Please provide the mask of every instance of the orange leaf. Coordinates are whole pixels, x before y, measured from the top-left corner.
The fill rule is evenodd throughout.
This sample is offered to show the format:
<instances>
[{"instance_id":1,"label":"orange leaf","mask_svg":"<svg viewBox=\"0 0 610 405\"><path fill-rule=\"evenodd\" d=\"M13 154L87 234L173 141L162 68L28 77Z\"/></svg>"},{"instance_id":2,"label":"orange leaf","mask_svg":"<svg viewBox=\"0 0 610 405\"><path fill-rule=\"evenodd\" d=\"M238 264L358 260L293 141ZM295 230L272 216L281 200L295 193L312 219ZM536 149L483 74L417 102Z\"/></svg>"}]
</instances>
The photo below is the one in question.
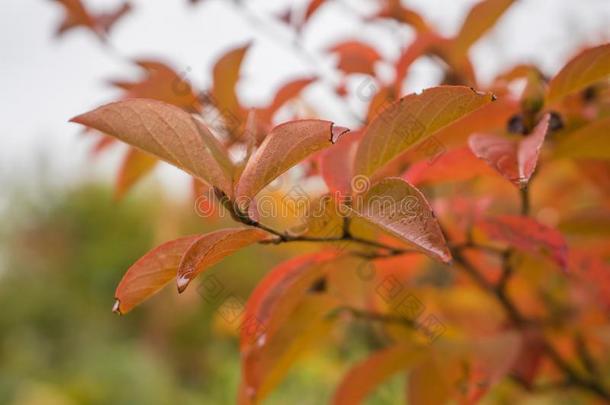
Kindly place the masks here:
<instances>
[{"instance_id":1,"label":"orange leaf","mask_svg":"<svg viewBox=\"0 0 610 405\"><path fill-rule=\"evenodd\" d=\"M610 43L584 50L568 62L552 80L550 81L546 99L547 104L551 104L559 101L566 96L572 93L580 90L601 80L610 75Z\"/></svg>"},{"instance_id":2,"label":"orange leaf","mask_svg":"<svg viewBox=\"0 0 610 405\"><path fill-rule=\"evenodd\" d=\"M503 215L497 217L481 220L478 224L481 228L491 239L506 243L520 250L533 253L547 252L553 260L565 270L567 263L567 247L566 240L560 232L554 229L540 223L533 218L521 216Z\"/></svg>"},{"instance_id":3,"label":"orange leaf","mask_svg":"<svg viewBox=\"0 0 610 405\"><path fill-rule=\"evenodd\" d=\"M282 106L295 97L309 85L317 79L313 78L304 78L291 81L282 85L276 94L271 104L263 110L265 115L267 118L267 122L270 123L273 116Z\"/></svg>"},{"instance_id":4,"label":"orange leaf","mask_svg":"<svg viewBox=\"0 0 610 405\"><path fill-rule=\"evenodd\" d=\"M336 251L323 251L295 257L278 265L269 272L265 276L257 285L247 302L244 314L244 320L254 320L259 329L264 331L264 335L258 336L264 339L273 335L289 314L301 300L313 283L322 276L327 269L322 265L337 257ZM240 350L248 350L252 343L253 331L241 329Z\"/></svg>"},{"instance_id":5,"label":"orange leaf","mask_svg":"<svg viewBox=\"0 0 610 405\"><path fill-rule=\"evenodd\" d=\"M251 346L249 350L242 352L242 380L239 404L260 403L279 382L283 379L291 365L309 349L323 347L325 338L330 332L334 321L327 316L337 304L336 300L327 294L313 293L304 296L302 301L294 309L273 336L259 338L256 345ZM244 324L242 330L250 325Z\"/></svg>"},{"instance_id":6,"label":"orange leaf","mask_svg":"<svg viewBox=\"0 0 610 405\"><path fill-rule=\"evenodd\" d=\"M384 5L384 6L376 16L378 18L391 18L411 26L418 32L423 32L430 31L430 28L423 18L416 12L403 6L400 0L387 0Z\"/></svg>"},{"instance_id":7,"label":"orange leaf","mask_svg":"<svg viewBox=\"0 0 610 405\"><path fill-rule=\"evenodd\" d=\"M245 116L245 112L239 101L236 91L236 86L240 77L241 65L250 45L246 45L232 50L222 56L216 63L213 69L213 85L211 93L215 106L226 121L225 124L230 131L234 132L240 127Z\"/></svg>"},{"instance_id":8,"label":"orange leaf","mask_svg":"<svg viewBox=\"0 0 610 405\"><path fill-rule=\"evenodd\" d=\"M508 8L513 4L514 0L482 0L473 7L471 9L464 21L460 30L456 36L452 41L450 49L453 54L457 57L465 57L470 47L486 32L493 27Z\"/></svg>"},{"instance_id":9,"label":"orange leaf","mask_svg":"<svg viewBox=\"0 0 610 405\"><path fill-rule=\"evenodd\" d=\"M116 301L113 310L123 315L157 292L168 283L175 278L178 266L182 257L192 243L201 237L198 235L194 235L181 238L165 243L150 251L129 268L118 285L115 294Z\"/></svg>"},{"instance_id":10,"label":"orange leaf","mask_svg":"<svg viewBox=\"0 0 610 405\"><path fill-rule=\"evenodd\" d=\"M136 148L130 148L125 157L116 180L115 193L115 198L119 199L123 197L126 192L139 180L153 170L158 160L154 157Z\"/></svg>"},{"instance_id":11,"label":"orange leaf","mask_svg":"<svg viewBox=\"0 0 610 405\"><path fill-rule=\"evenodd\" d=\"M194 242L185 253L179 265L177 273L177 286L180 293L184 291L193 279L202 272L220 261L227 256L242 248L270 237L268 233L259 229L251 228L235 228L233 229L224 229L206 234Z\"/></svg>"},{"instance_id":12,"label":"orange leaf","mask_svg":"<svg viewBox=\"0 0 610 405\"><path fill-rule=\"evenodd\" d=\"M265 139L259 148L250 158L237 184L236 197L241 209L245 208L252 198L268 184L280 175L310 155L334 143L349 130L342 127L336 127L331 121L313 120L300 120L288 122L275 127Z\"/></svg>"},{"instance_id":13,"label":"orange leaf","mask_svg":"<svg viewBox=\"0 0 610 405\"><path fill-rule=\"evenodd\" d=\"M125 91L124 98L147 98L161 101L175 105L189 112L198 112L202 109L196 93L192 86L170 67L163 63L155 61L145 60L139 60L134 62L145 71L145 74L140 80L132 82L118 81L114 80L109 83Z\"/></svg>"},{"instance_id":14,"label":"orange leaf","mask_svg":"<svg viewBox=\"0 0 610 405\"><path fill-rule=\"evenodd\" d=\"M479 158L484 160L490 166L507 179L517 186L522 188L526 186L536 167L540 150L547 134L550 118L550 114L546 114L534 129L530 135L518 141L512 140L505 137L493 135L475 134L469 138L469 145L474 154Z\"/></svg>"},{"instance_id":15,"label":"orange leaf","mask_svg":"<svg viewBox=\"0 0 610 405\"><path fill-rule=\"evenodd\" d=\"M412 94L404 97L392 104L377 116L366 129L356 155L356 168L355 173L370 176L402 153L433 135L443 128L492 101L494 97L490 94L480 94L470 88L461 86L441 86L425 90L420 94Z\"/></svg>"},{"instance_id":16,"label":"orange leaf","mask_svg":"<svg viewBox=\"0 0 610 405\"><path fill-rule=\"evenodd\" d=\"M131 6L127 1L114 10L106 13L92 14L85 8L80 0L55 0L64 7L65 11L64 19L56 31L56 35L59 36L72 29L78 27L84 27L89 29L95 33L100 39L104 40L106 35L118 20L131 10Z\"/></svg>"},{"instance_id":17,"label":"orange leaf","mask_svg":"<svg viewBox=\"0 0 610 405\"><path fill-rule=\"evenodd\" d=\"M177 107L154 100L140 99L130 99L105 105L82 115L75 117L71 121L96 129L152 154L218 188L231 196L232 186L233 166L222 146L199 120Z\"/></svg>"},{"instance_id":18,"label":"orange leaf","mask_svg":"<svg viewBox=\"0 0 610 405\"><path fill-rule=\"evenodd\" d=\"M326 1L327 0L310 0L305 11L305 12L301 26L305 25L306 23L313 15Z\"/></svg>"},{"instance_id":19,"label":"orange leaf","mask_svg":"<svg viewBox=\"0 0 610 405\"><path fill-rule=\"evenodd\" d=\"M356 41L347 41L336 45L329 49L329 52L339 56L338 68L347 74L356 73L360 73L374 75L374 64L382 58L377 51L369 45Z\"/></svg>"},{"instance_id":20,"label":"orange leaf","mask_svg":"<svg viewBox=\"0 0 610 405\"><path fill-rule=\"evenodd\" d=\"M422 348L401 344L389 347L378 351L365 360L355 366L344 376L335 393L333 399L333 404L338 405L353 405L362 403L373 390L385 380L395 373L408 368L412 366L422 359L426 351Z\"/></svg>"},{"instance_id":21,"label":"orange leaf","mask_svg":"<svg viewBox=\"0 0 610 405\"><path fill-rule=\"evenodd\" d=\"M555 154L560 157L564 157L607 160L610 159L610 144L608 141L608 133L610 133L610 118L603 118L588 124L572 133L567 134L558 141L555 150Z\"/></svg>"},{"instance_id":22,"label":"orange leaf","mask_svg":"<svg viewBox=\"0 0 610 405\"><path fill-rule=\"evenodd\" d=\"M413 244L429 255L444 262L449 262L451 257L442 232L433 212L423 194L417 189L400 178L387 178L371 187L362 199L362 204L355 213L360 217L375 225L394 236Z\"/></svg>"}]
</instances>

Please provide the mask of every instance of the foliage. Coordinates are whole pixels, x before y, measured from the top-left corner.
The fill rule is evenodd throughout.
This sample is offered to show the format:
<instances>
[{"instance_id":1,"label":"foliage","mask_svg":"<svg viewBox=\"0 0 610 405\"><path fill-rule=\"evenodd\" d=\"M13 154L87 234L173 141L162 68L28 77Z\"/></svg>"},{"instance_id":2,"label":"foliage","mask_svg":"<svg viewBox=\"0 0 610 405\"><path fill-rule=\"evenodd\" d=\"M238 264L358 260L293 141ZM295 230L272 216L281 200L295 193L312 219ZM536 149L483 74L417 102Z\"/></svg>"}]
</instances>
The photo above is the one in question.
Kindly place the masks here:
<instances>
[{"instance_id":1,"label":"foliage","mask_svg":"<svg viewBox=\"0 0 610 405\"><path fill-rule=\"evenodd\" d=\"M181 294L196 277L203 278L213 264L248 245L317 244L321 249L289 259L268 272L240 312L241 379L238 403L259 403L270 395L300 355L324 346L345 320L361 318L375 324L385 346L350 370L334 395L335 403L359 403L392 373L406 372L406 398L415 403L475 403L510 383L513 399L523 391L572 390L578 398L610 402L607 276L608 272L608 142L603 139L610 112L610 44L585 48L549 79L534 65L511 66L488 85L478 81L468 51L515 2L508 0L484 0L473 7L455 37L444 37L422 17L395 0L387 0L364 24L386 24L389 18L411 27L416 37L397 60L387 60L371 45L351 39L331 46L326 53L337 58L337 74L346 79L355 75L375 85L367 113L344 128L326 120L319 107L285 110L309 84L330 82L324 77L305 77L285 84L267 107L245 106L236 90L245 56L255 44L239 47L220 57L213 70L211 88L200 92L164 64L137 62L148 74L140 83L114 83L125 90L125 98L77 116L72 121L130 144L118 181L119 195L152 169L155 157L186 171L206 193L196 196L207 218L227 214L241 226L188 236L161 244L130 266L115 292L115 311L124 314L174 280ZM403 95L403 86L411 65L421 57L434 57L445 72L441 83L418 94ZM327 2L311 1L301 15L293 8L278 20L298 34ZM349 110L350 90L341 83L332 89ZM376 67L382 63L394 69L393 80L382 79ZM289 111L294 118L275 126L280 113ZM274 190L274 183L292 179L294 186ZM276 208L291 203L293 212L285 216ZM310 185L321 178L326 182L323 190ZM99 33L98 23L79 23ZM200 293L207 298L214 290L203 288Z\"/></svg>"}]
</instances>

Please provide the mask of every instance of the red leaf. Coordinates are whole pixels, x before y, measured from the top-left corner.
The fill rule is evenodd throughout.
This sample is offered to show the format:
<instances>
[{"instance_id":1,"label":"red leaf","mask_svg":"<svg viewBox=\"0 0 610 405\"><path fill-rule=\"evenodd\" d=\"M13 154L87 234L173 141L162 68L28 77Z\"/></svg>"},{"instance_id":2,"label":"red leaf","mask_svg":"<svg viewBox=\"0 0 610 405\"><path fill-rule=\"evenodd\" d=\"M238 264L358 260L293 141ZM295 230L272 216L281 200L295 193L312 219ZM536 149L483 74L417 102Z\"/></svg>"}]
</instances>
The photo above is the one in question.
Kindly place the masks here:
<instances>
[{"instance_id":1,"label":"red leaf","mask_svg":"<svg viewBox=\"0 0 610 405\"><path fill-rule=\"evenodd\" d=\"M181 238L165 243L150 251L129 268L118 285L115 294L116 302L113 310L120 314L124 314L130 311L131 309L150 297L175 278L178 266L182 257L192 243L201 237L198 235L194 235Z\"/></svg>"},{"instance_id":2,"label":"red leaf","mask_svg":"<svg viewBox=\"0 0 610 405\"><path fill-rule=\"evenodd\" d=\"M546 114L534 129L530 135L518 141L495 135L474 134L469 139L469 145L474 154L485 161L500 174L517 186L522 188L526 186L536 167L539 153L547 133L550 119L550 114Z\"/></svg>"},{"instance_id":3,"label":"red leaf","mask_svg":"<svg viewBox=\"0 0 610 405\"><path fill-rule=\"evenodd\" d=\"M533 253L547 252L554 261L565 270L567 265L567 245L564 237L559 231L542 224L531 217L504 215L480 221L478 224L481 228L491 239L506 243L520 250Z\"/></svg>"},{"instance_id":4,"label":"red leaf","mask_svg":"<svg viewBox=\"0 0 610 405\"><path fill-rule=\"evenodd\" d=\"M462 147L443 153L432 162L426 161L421 161L411 165L403 177L407 181L413 185L417 185L423 183L433 183L445 181L464 181L485 174L492 173L488 166L475 157L468 147Z\"/></svg>"},{"instance_id":5,"label":"red leaf","mask_svg":"<svg viewBox=\"0 0 610 405\"><path fill-rule=\"evenodd\" d=\"M249 228L235 228L233 229L223 229L203 235L194 242L185 253L179 265L177 273L177 286L180 293L184 291L195 277L227 256L242 248L270 237L268 233L259 229Z\"/></svg>"}]
</instances>

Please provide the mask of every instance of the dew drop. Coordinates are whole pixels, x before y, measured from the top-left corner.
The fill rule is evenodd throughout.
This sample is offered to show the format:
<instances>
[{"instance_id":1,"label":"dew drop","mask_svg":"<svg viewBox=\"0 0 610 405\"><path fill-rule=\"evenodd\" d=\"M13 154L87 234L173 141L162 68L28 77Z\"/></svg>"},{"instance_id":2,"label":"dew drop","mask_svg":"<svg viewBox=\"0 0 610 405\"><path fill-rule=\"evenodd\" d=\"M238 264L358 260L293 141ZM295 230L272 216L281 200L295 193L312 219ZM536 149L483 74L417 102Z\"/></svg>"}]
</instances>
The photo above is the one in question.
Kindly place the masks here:
<instances>
[{"instance_id":1,"label":"dew drop","mask_svg":"<svg viewBox=\"0 0 610 405\"><path fill-rule=\"evenodd\" d=\"M121 315L120 306L120 301L117 299L116 299L112 309L113 312L118 314Z\"/></svg>"},{"instance_id":2,"label":"dew drop","mask_svg":"<svg viewBox=\"0 0 610 405\"><path fill-rule=\"evenodd\" d=\"M178 292L181 293L184 291L190 282L190 280L188 277L184 276L179 276L177 279L177 284Z\"/></svg>"}]
</instances>

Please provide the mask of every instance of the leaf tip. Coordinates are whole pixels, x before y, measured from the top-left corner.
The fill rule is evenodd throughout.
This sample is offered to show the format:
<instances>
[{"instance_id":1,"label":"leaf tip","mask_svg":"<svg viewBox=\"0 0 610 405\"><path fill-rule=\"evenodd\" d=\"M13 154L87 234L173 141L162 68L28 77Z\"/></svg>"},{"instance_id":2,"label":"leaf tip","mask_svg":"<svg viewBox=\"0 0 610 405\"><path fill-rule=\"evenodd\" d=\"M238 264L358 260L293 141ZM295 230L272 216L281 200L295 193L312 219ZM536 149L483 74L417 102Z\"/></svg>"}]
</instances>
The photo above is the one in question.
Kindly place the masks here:
<instances>
[{"instance_id":1,"label":"leaf tip","mask_svg":"<svg viewBox=\"0 0 610 405\"><path fill-rule=\"evenodd\" d=\"M113 312L119 315L123 315L123 313L120 308L120 301L119 299L115 299L115 302L112 308L112 312Z\"/></svg>"},{"instance_id":2,"label":"leaf tip","mask_svg":"<svg viewBox=\"0 0 610 405\"><path fill-rule=\"evenodd\" d=\"M191 280L187 276L181 275L179 276L178 276L176 281L178 292L179 293L180 293L184 292L190 283Z\"/></svg>"},{"instance_id":3,"label":"leaf tip","mask_svg":"<svg viewBox=\"0 0 610 405\"><path fill-rule=\"evenodd\" d=\"M330 141L333 145L334 144L338 141L340 137L349 132L351 132L349 128L339 126L335 126L334 123L331 123L331 130Z\"/></svg>"}]
</instances>

